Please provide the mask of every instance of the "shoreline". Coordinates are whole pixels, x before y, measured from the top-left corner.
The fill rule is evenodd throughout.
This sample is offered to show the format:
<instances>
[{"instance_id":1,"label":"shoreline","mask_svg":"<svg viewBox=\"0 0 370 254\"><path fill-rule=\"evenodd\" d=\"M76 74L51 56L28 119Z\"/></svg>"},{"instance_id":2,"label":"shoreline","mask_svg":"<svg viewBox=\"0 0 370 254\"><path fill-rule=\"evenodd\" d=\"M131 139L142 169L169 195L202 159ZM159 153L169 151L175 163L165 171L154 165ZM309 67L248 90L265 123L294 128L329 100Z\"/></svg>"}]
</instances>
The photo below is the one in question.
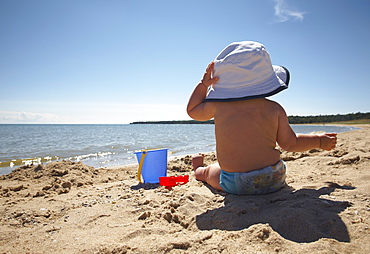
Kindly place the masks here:
<instances>
[{"instance_id":1,"label":"shoreline","mask_svg":"<svg viewBox=\"0 0 370 254\"><path fill-rule=\"evenodd\" d=\"M15 169L21 166L29 164L38 164L42 163L45 165L50 162L54 161L63 160L81 161L89 165L99 168L120 167L132 163L136 163L136 160L131 158L131 159L126 158L127 154L121 154L116 151L110 151L109 150L97 152L95 151L90 154L83 154L71 155L65 158L57 156L54 154L45 153L45 156L39 156L34 158L30 158L13 160L7 160L0 163L0 175L8 174ZM344 125L331 125L311 124L314 126L318 126L319 127L324 126L342 127L340 126L351 128L360 128L360 126ZM169 156L173 157L180 156L187 156L182 152L178 155L169 153ZM109 164L115 164L115 161L118 161L119 165L110 166ZM310 124L297 124L303 126L310 126ZM107 162L107 166L103 165ZM99 166L99 163L104 164ZM195 150L194 153L198 153ZM128 162L124 161L128 159ZM205 152L209 152L209 150ZM106 154L106 156L103 155Z\"/></svg>"},{"instance_id":2,"label":"shoreline","mask_svg":"<svg viewBox=\"0 0 370 254\"><path fill-rule=\"evenodd\" d=\"M337 148L331 151L316 149L300 153L282 153L287 165L287 187L273 194L242 196L227 194L215 190L194 178L190 155L168 161L168 175L189 175L189 183L168 189L156 184L139 184L136 178L137 167L132 165L109 169L99 169L87 166L80 162L52 162L43 167L31 166L16 170L7 175L0 176L0 244L4 253L163 253L314 253L318 251L325 253L368 253L370 245L370 124L359 130L339 133ZM205 164L215 163L215 153L206 153Z\"/></svg>"}]
</instances>

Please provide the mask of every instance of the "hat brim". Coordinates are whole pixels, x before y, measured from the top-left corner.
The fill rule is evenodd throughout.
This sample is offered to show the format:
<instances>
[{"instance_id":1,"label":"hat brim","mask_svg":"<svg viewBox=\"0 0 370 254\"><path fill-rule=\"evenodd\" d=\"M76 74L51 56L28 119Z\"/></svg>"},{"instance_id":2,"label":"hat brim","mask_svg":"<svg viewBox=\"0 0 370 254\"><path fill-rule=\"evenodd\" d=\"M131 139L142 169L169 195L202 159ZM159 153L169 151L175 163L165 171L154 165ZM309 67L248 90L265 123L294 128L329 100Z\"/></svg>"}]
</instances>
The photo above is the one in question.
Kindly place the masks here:
<instances>
[{"instance_id":1,"label":"hat brim","mask_svg":"<svg viewBox=\"0 0 370 254\"><path fill-rule=\"evenodd\" d=\"M227 96L219 95L225 92L219 90L221 89L214 90L211 88L204 101L207 102L225 102L238 101L256 99L268 97L272 96L288 88L290 80L290 74L287 68L283 67L284 66L272 65L275 73L271 79L270 83L274 84L271 86L271 90L267 92L259 94L248 94L248 92L244 91L233 93L233 96ZM245 96L241 96L244 92Z\"/></svg>"}]
</instances>

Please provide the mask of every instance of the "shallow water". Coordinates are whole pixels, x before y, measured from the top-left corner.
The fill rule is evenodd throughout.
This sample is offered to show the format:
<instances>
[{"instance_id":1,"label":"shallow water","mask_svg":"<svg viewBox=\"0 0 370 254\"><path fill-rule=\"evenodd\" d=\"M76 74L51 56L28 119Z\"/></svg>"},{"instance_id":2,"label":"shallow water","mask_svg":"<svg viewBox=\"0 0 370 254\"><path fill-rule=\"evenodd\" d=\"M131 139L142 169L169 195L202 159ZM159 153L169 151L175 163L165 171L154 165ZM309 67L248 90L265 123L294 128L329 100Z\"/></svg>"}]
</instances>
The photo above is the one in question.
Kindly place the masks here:
<instances>
[{"instance_id":1,"label":"shallow water","mask_svg":"<svg viewBox=\"0 0 370 254\"><path fill-rule=\"evenodd\" d=\"M110 167L137 163L134 152L143 149L169 148L169 156L178 156L195 153L215 151L214 125L205 124L165 125L138 124L132 125L32 125L2 124L0 128L0 175L9 173L13 169L21 165L65 159L82 162L93 167ZM358 128L345 126L307 125L292 125L293 130L298 133L333 132L343 132L353 130Z\"/></svg>"}]
</instances>

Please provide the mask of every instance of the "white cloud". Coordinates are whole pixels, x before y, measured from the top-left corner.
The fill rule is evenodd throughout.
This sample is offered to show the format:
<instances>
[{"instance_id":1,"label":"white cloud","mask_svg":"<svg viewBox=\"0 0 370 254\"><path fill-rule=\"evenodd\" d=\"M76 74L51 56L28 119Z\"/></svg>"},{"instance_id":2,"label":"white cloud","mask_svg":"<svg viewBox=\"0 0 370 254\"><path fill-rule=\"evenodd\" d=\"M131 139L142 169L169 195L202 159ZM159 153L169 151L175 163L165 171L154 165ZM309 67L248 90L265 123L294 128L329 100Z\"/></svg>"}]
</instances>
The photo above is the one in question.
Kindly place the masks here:
<instances>
[{"instance_id":1,"label":"white cloud","mask_svg":"<svg viewBox=\"0 0 370 254\"><path fill-rule=\"evenodd\" d=\"M286 0L274 0L275 4L274 8L276 17L278 18L277 21L278 22L284 22L294 19L302 21L304 17L304 12L301 12L296 10L288 4Z\"/></svg>"},{"instance_id":2,"label":"white cloud","mask_svg":"<svg viewBox=\"0 0 370 254\"><path fill-rule=\"evenodd\" d=\"M62 109L60 107L54 108L49 105L49 110L54 113L57 112L57 114L47 113L24 112L14 111L0 111L0 124L124 124L136 121L150 121L173 120L189 120L190 118L186 113L186 106L183 104L134 104L112 103L78 103L65 105Z\"/></svg>"},{"instance_id":3,"label":"white cloud","mask_svg":"<svg viewBox=\"0 0 370 254\"><path fill-rule=\"evenodd\" d=\"M131 104L111 103L107 104L101 103L102 104L91 105L87 110L86 105L79 107L68 115L71 119L70 123L90 123L113 124L124 124L137 121L150 121L173 120L185 120L190 118L186 113L186 107L181 104Z\"/></svg>"},{"instance_id":4,"label":"white cloud","mask_svg":"<svg viewBox=\"0 0 370 254\"><path fill-rule=\"evenodd\" d=\"M0 111L0 124L12 124L12 123L16 124L27 123L57 123L62 122L68 120L64 118L54 114L44 113L23 112L9 111Z\"/></svg>"}]
</instances>

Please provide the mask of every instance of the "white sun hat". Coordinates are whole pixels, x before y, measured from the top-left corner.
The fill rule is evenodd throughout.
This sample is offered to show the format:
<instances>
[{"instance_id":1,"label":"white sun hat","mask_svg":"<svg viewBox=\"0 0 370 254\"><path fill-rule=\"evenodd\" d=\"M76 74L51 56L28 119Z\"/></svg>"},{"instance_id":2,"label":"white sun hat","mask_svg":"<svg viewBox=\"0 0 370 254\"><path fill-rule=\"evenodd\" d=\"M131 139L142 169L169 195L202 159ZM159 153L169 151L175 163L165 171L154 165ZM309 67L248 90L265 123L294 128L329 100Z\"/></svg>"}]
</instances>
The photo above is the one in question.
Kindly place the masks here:
<instances>
[{"instance_id":1,"label":"white sun hat","mask_svg":"<svg viewBox=\"0 0 370 254\"><path fill-rule=\"evenodd\" d=\"M229 45L218 55L214 61L214 72L213 76L220 78L209 90L207 95L204 101L236 101L262 98L274 95L287 88L289 83L290 78L289 71L284 67L276 65L272 65L269 54L263 44L253 41L244 41L240 42L234 42Z\"/></svg>"}]
</instances>

